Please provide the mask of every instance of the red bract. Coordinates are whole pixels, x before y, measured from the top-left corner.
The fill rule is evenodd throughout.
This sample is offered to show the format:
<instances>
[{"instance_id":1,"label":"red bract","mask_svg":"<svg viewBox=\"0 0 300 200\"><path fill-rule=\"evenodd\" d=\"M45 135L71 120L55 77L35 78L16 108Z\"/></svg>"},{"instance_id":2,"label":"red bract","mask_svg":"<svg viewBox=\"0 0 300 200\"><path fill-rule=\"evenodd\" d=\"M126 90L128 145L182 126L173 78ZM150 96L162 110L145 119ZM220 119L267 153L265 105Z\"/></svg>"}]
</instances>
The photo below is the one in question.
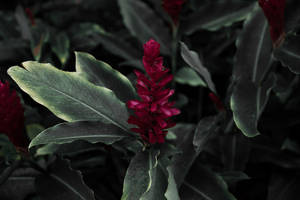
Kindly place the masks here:
<instances>
[{"instance_id":1,"label":"red bract","mask_svg":"<svg viewBox=\"0 0 300 200\"><path fill-rule=\"evenodd\" d=\"M143 64L148 76L146 76L142 73L138 71L134 71L137 77L137 92L141 100L131 100L127 102L127 107L135 111L135 115L129 116L128 123L136 125L139 128L132 128L131 130L140 134L141 138L147 143L153 144L158 143L164 143L167 132L165 129L169 128L175 125L169 118L180 113L178 109L173 107L175 102L169 102L168 100L170 96L174 94L174 90L163 88L173 79L172 75L168 74L169 70L163 66L163 58L159 56L160 52L160 44L151 39L144 46Z\"/></svg>"},{"instance_id":2,"label":"red bract","mask_svg":"<svg viewBox=\"0 0 300 200\"><path fill-rule=\"evenodd\" d=\"M10 91L9 85L8 82L4 83L3 84L0 80L0 133L7 135L10 140L17 148L22 149L22 150L27 148L28 142L28 141L24 134L24 110L21 104L20 99L17 95L16 91Z\"/></svg>"},{"instance_id":3,"label":"red bract","mask_svg":"<svg viewBox=\"0 0 300 200\"><path fill-rule=\"evenodd\" d=\"M180 11L181 13L182 5L184 4L185 0L163 0L163 2L162 2L164 10L167 12L172 19L175 24L179 23L178 22Z\"/></svg>"},{"instance_id":4,"label":"red bract","mask_svg":"<svg viewBox=\"0 0 300 200\"><path fill-rule=\"evenodd\" d=\"M218 96L217 96L213 93L209 93L209 96L210 98L213 102L218 110L221 111L225 110L224 106L222 102L219 98Z\"/></svg>"},{"instance_id":5,"label":"red bract","mask_svg":"<svg viewBox=\"0 0 300 200\"><path fill-rule=\"evenodd\" d=\"M262 8L270 26L270 32L274 47L278 47L281 44L285 37L284 26L284 20L285 0L259 0L259 4L261 8Z\"/></svg>"},{"instance_id":6,"label":"red bract","mask_svg":"<svg viewBox=\"0 0 300 200\"><path fill-rule=\"evenodd\" d=\"M30 21L33 26L37 23L35 23L35 19L33 14L30 8L26 8L25 11L30 20Z\"/></svg>"}]
</instances>

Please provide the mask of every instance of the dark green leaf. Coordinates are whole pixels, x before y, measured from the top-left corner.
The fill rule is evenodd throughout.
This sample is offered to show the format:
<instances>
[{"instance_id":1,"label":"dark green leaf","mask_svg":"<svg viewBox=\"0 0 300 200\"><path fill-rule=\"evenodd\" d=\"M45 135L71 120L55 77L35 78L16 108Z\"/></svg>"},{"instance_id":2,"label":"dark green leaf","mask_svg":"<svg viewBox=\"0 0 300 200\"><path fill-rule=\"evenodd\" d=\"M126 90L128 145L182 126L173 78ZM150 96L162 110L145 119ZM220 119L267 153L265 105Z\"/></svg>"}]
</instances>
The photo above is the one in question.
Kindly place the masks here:
<instances>
[{"instance_id":1,"label":"dark green leaf","mask_svg":"<svg viewBox=\"0 0 300 200\"><path fill-rule=\"evenodd\" d=\"M300 36L294 35L289 35L285 40L284 42L279 48L275 49L274 54L275 58L279 60L282 64L283 65L289 68L293 73L300 74Z\"/></svg>"},{"instance_id":2,"label":"dark green leaf","mask_svg":"<svg viewBox=\"0 0 300 200\"><path fill-rule=\"evenodd\" d=\"M42 57L43 51L43 49L45 45L48 41L50 36L49 31L47 26L41 23L37 23L31 30L32 35L32 39L30 41L31 51L33 56L36 61L40 61Z\"/></svg>"},{"instance_id":3,"label":"dark green leaf","mask_svg":"<svg viewBox=\"0 0 300 200\"><path fill-rule=\"evenodd\" d=\"M238 171L225 171L227 172L219 173L219 175L229 184L235 183L237 182L250 179L250 177L246 174L244 172Z\"/></svg>"},{"instance_id":4,"label":"dark green leaf","mask_svg":"<svg viewBox=\"0 0 300 200\"><path fill-rule=\"evenodd\" d=\"M268 200L294 200L299 198L300 179L299 175L292 174L281 174L283 175L277 174L273 174L272 178L271 176L270 184L268 192Z\"/></svg>"},{"instance_id":5,"label":"dark green leaf","mask_svg":"<svg viewBox=\"0 0 300 200\"><path fill-rule=\"evenodd\" d=\"M5 134L1 133L0 134L0 157L5 157L3 158L7 161L11 161L16 160L16 159L18 155L14 145L11 143L9 139Z\"/></svg>"},{"instance_id":6,"label":"dark green leaf","mask_svg":"<svg viewBox=\"0 0 300 200\"><path fill-rule=\"evenodd\" d=\"M27 199L27 197L31 194L35 193L35 184L34 186L35 177L39 174L34 170L30 168L17 168L10 176L6 181L5 183L0 186L0 188L1 200L22 200Z\"/></svg>"},{"instance_id":7,"label":"dark green leaf","mask_svg":"<svg viewBox=\"0 0 300 200\"><path fill-rule=\"evenodd\" d=\"M70 43L68 36L63 32L56 34L53 40L52 42L51 40L51 47L52 51L56 54L63 66L64 66L67 61L69 57Z\"/></svg>"},{"instance_id":8,"label":"dark green leaf","mask_svg":"<svg viewBox=\"0 0 300 200\"><path fill-rule=\"evenodd\" d=\"M20 87L22 89L26 92L37 102L45 106L60 118L67 121L88 120L100 120L106 123L112 123L126 130L128 126L127 122L128 116L127 110L125 104L120 101L111 90L100 86L96 86L82 78L79 73L61 71L49 64L42 64L35 62L28 61L23 63L25 69L17 66L11 67L8 71L9 75L15 80Z\"/></svg>"},{"instance_id":9,"label":"dark green leaf","mask_svg":"<svg viewBox=\"0 0 300 200\"><path fill-rule=\"evenodd\" d=\"M27 18L23 7L19 5L16 7L15 16L17 21L20 27L21 33L23 38L28 40L32 40L32 36L31 31L29 26L29 22L28 18Z\"/></svg>"},{"instance_id":10,"label":"dark green leaf","mask_svg":"<svg viewBox=\"0 0 300 200\"><path fill-rule=\"evenodd\" d=\"M75 24L71 29L72 38L72 42L76 47L81 48L93 48L100 44L102 44L104 48L111 52L112 53L123 58L127 60L133 60L138 59L142 56L141 54L137 49L121 38L113 35L107 32L101 27L97 24L89 23L82 23L78 24Z\"/></svg>"},{"instance_id":11,"label":"dark green leaf","mask_svg":"<svg viewBox=\"0 0 300 200\"><path fill-rule=\"evenodd\" d=\"M221 156L223 164L223 169L225 170L232 171L236 170L240 171L244 171L247 163L248 163L251 149L250 147L250 143L247 137L242 134L237 133L235 134L230 134L219 137L220 141L220 146Z\"/></svg>"},{"instance_id":12,"label":"dark green leaf","mask_svg":"<svg viewBox=\"0 0 300 200\"><path fill-rule=\"evenodd\" d=\"M215 133L216 133L218 128L217 124L221 115L219 117L215 116L208 117L201 119L196 128L193 140L193 144L195 149L195 152L200 153L205 147L205 145L210 137Z\"/></svg>"},{"instance_id":13,"label":"dark green leaf","mask_svg":"<svg viewBox=\"0 0 300 200\"><path fill-rule=\"evenodd\" d=\"M200 29L206 29L211 31L215 31L225 26L229 26L238 21L244 20L247 16L253 9L253 5L249 5L249 3L242 2L236 3L238 2L233 2L229 0L222 1L214 0L216 1L211 1L200 9L195 13L183 20L182 25L182 30L189 35Z\"/></svg>"},{"instance_id":14,"label":"dark green leaf","mask_svg":"<svg viewBox=\"0 0 300 200\"><path fill-rule=\"evenodd\" d=\"M187 67L183 67L175 74L174 79L175 81L182 84L187 84L191 86L200 86L207 87L206 83L202 80L202 78L192 69Z\"/></svg>"},{"instance_id":15,"label":"dark green leaf","mask_svg":"<svg viewBox=\"0 0 300 200\"><path fill-rule=\"evenodd\" d=\"M196 166L193 166L186 178L180 190L180 193L181 199L188 200L200 199L207 200L235 200L236 198L228 191L227 186L227 185L221 177L208 169L204 167L199 165L194 165Z\"/></svg>"},{"instance_id":16,"label":"dark green leaf","mask_svg":"<svg viewBox=\"0 0 300 200\"><path fill-rule=\"evenodd\" d=\"M246 79L240 82L236 85L231 98L231 108L233 112L233 118L237 127L240 129L245 136L252 137L256 136L260 134L257 129L258 121L264 109L269 97L271 90L275 83L275 79L274 76L270 76L268 80L264 82L262 86L256 86L253 82Z\"/></svg>"},{"instance_id":17,"label":"dark green leaf","mask_svg":"<svg viewBox=\"0 0 300 200\"><path fill-rule=\"evenodd\" d=\"M294 29L298 27L299 29L300 13L300 2L297 0L286 0L286 6L284 16L285 24L285 28L287 32L294 31Z\"/></svg>"},{"instance_id":18,"label":"dark green leaf","mask_svg":"<svg viewBox=\"0 0 300 200\"><path fill-rule=\"evenodd\" d=\"M157 16L153 10L142 1L130 0L118 0L119 4L123 18L125 24L132 34L139 39L141 43L146 43L151 37L161 44L161 51L165 54L170 54L170 46L171 42L169 31L165 25L164 25L162 20Z\"/></svg>"},{"instance_id":19,"label":"dark green leaf","mask_svg":"<svg viewBox=\"0 0 300 200\"><path fill-rule=\"evenodd\" d=\"M187 46L182 42L181 43L181 55L184 61L192 68L197 72L199 73L199 74L205 81L208 87L212 92L216 93L216 90L213 82L212 81L211 76L208 70L203 66L201 61L198 55L195 51L189 50Z\"/></svg>"},{"instance_id":20,"label":"dark green leaf","mask_svg":"<svg viewBox=\"0 0 300 200\"><path fill-rule=\"evenodd\" d=\"M80 52L76 52L76 71L81 73L91 82L99 86L103 86L108 88L112 90L121 101L126 102L130 100L137 99L137 95L135 90L131 83L127 78L127 77L122 74L116 70L115 70L110 66L106 63L95 59L94 57L89 54Z\"/></svg>"},{"instance_id":21,"label":"dark green leaf","mask_svg":"<svg viewBox=\"0 0 300 200\"><path fill-rule=\"evenodd\" d=\"M49 166L48 169L49 174L44 174L36 178L36 185L37 191L40 197L44 200L66 199L75 200L95 200L94 192L86 186L83 180L81 173L70 168L70 163L66 160L64 160L57 158L56 161Z\"/></svg>"},{"instance_id":22,"label":"dark green leaf","mask_svg":"<svg viewBox=\"0 0 300 200\"><path fill-rule=\"evenodd\" d=\"M45 129L42 125L35 123L30 124L26 125L25 130L26 128L26 132L31 141L34 137L35 137L41 132Z\"/></svg>"},{"instance_id":23,"label":"dark green leaf","mask_svg":"<svg viewBox=\"0 0 300 200\"><path fill-rule=\"evenodd\" d=\"M158 167L158 161L159 151L153 150L148 151L144 151L137 153L131 161L126 173L125 180L124 180L122 200L137 200L142 199L149 200L154 198L158 200L165 199L164 196L166 184L163 182L167 181L161 176L164 176L162 172Z\"/></svg>"},{"instance_id":24,"label":"dark green leaf","mask_svg":"<svg viewBox=\"0 0 300 200\"><path fill-rule=\"evenodd\" d=\"M42 132L36 137L32 140L29 147L31 147L42 144L54 143L59 144L70 143L76 140L84 140L93 143L101 142L107 144L111 144L117 141L129 136L125 131L114 125L110 124L105 124L100 122L88 121L75 121L77 122L62 123L50 128L49 128Z\"/></svg>"},{"instance_id":25,"label":"dark green leaf","mask_svg":"<svg viewBox=\"0 0 300 200\"><path fill-rule=\"evenodd\" d=\"M268 24L262 11L257 5L255 11L249 16L245 22L243 31L237 41L237 52L233 75L233 79L236 84L231 97L231 108L233 112L234 121L239 129L247 136L252 137L258 135L257 124L260 116L263 111L268 99L269 94L274 84L274 78L273 76L266 78L267 75L272 63L271 54L272 46L268 29Z\"/></svg>"}]
</instances>

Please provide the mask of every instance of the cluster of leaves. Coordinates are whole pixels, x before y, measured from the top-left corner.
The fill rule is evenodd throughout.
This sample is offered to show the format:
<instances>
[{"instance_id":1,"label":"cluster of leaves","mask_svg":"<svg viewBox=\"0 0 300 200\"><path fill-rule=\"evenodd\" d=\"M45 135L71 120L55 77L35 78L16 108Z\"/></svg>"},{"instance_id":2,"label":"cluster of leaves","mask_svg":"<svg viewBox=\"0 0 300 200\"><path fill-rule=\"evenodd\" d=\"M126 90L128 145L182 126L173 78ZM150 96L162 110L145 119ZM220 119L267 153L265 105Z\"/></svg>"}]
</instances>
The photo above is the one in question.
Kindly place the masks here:
<instances>
[{"instance_id":1,"label":"cluster of leaves","mask_svg":"<svg viewBox=\"0 0 300 200\"><path fill-rule=\"evenodd\" d=\"M25 108L26 134L31 140L28 154L18 153L5 135L1 134L0 193L1 199L42 199L50 200L57 199L154 200L200 199L213 200L253 199L292 200L297 199L300 182L300 142L297 131L300 127L299 91L300 55L299 25L300 21L300 3L296 0L287 0L285 12L285 39L279 47L273 47L267 19L256 0L221 0L209 1L187 0L176 27L163 9L161 0L117 0L113 1L51 0L18 5L13 11L9 9L0 12L2 25L0 32L0 61L3 65L0 78L7 79L6 70L10 65L23 65L10 67L7 74L18 84ZM145 147L138 135L130 131L131 126L127 122L129 111L124 103L137 98L132 76L133 67L142 69L142 44L152 38L160 43L166 66L172 66L175 81L172 85L176 87L176 105L183 113L176 119L177 125L169 130L165 143ZM214 104L209 100L209 96L213 97Z\"/></svg>"}]
</instances>

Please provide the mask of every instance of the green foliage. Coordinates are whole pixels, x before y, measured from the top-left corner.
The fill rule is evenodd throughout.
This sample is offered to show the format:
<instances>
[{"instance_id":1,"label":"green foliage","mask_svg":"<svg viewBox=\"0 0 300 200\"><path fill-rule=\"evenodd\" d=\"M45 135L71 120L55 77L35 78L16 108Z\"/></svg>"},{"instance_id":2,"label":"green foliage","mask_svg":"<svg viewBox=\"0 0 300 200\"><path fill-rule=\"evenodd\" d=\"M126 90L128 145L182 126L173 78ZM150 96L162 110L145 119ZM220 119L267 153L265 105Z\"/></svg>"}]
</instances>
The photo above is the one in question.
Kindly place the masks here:
<instances>
[{"instance_id":1,"label":"green foliage","mask_svg":"<svg viewBox=\"0 0 300 200\"><path fill-rule=\"evenodd\" d=\"M85 77L91 82L98 86L102 86L111 89L121 101L126 102L133 99L137 99L137 95L135 90L133 86L126 76L122 75L121 73L114 69L106 63L97 60L92 56L86 53L76 52L76 71L80 73Z\"/></svg>"},{"instance_id":2,"label":"green foliage","mask_svg":"<svg viewBox=\"0 0 300 200\"><path fill-rule=\"evenodd\" d=\"M181 55L185 62L199 74L203 79L206 83L208 88L213 92L216 93L216 90L213 82L212 81L211 76L209 72L203 65L198 55L195 51L189 50L187 46L182 42L181 43Z\"/></svg>"},{"instance_id":3,"label":"green foliage","mask_svg":"<svg viewBox=\"0 0 300 200\"><path fill-rule=\"evenodd\" d=\"M30 148L37 145L44 144L52 143L59 144L69 143L78 140L84 140L93 143L101 142L107 144L111 144L117 141L125 138L129 136L125 131L118 127L111 124L105 124L100 122L86 121L77 121L75 122L62 123L50 128L49 128L42 132L36 137L32 140L30 144Z\"/></svg>"},{"instance_id":4,"label":"green foliage","mask_svg":"<svg viewBox=\"0 0 300 200\"><path fill-rule=\"evenodd\" d=\"M42 64L35 62L26 62L22 64L26 69L17 66L13 67L8 70L9 75L18 83L21 89L30 94L33 99L45 106L60 118L67 121L86 120L100 120L106 123L112 123L126 130L128 126L127 122L128 114L124 103L119 100L112 91L104 87L96 86L82 78L78 73L66 72L57 69L49 64Z\"/></svg>"},{"instance_id":5,"label":"green foliage","mask_svg":"<svg viewBox=\"0 0 300 200\"><path fill-rule=\"evenodd\" d=\"M206 83L202 80L198 74L192 69L187 67L183 67L176 73L174 78L176 82L183 84L187 84L191 86L200 86L207 87Z\"/></svg>"},{"instance_id":6,"label":"green foliage","mask_svg":"<svg viewBox=\"0 0 300 200\"><path fill-rule=\"evenodd\" d=\"M43 199L50 200L55 199L59 199L68 198L76 200L91 200L95 199L93 191L86 186L83 180L82 175L79 171L75 171L70 167L70 163L66 160L58 158L48 166L48 175L41 175L37 178L35 183L36 185L38 195ZM53 190L49 190L49 188L56 188ZM60 191L58 192L52 192L54 191Z\"/></svg>"},{"instance_id":7,"label":"green foliage","mask_svg":"<svg viewBox=\"0 0 300 200\"><path fill-rule=\"evenodd\" d=\"M123 18L125 24L133 36L137 37L140 41L142 45L151 38L157 40L161 45L161 51L165 54L170 54L171 35L169 33L167 26L164 25L162 21L149 6L141 1L129 0L118 0L119 4Z\"/></svg>"},{"instance_id":8,"label":"green foliage","mask_svg":"<svg viewBox=\"0 0 300 200\"><path fill-rule=\"evenodd\" d=\"M247 16L253 9L253 5L243 1L239 2L235 2L230 0L216 0L203 3L198 10L192 14L187 18L183 20L182 25L183 23L182 29L185 33L189 35L201 29L206 29L211 31L215 31L220 29L225 26L231 26L233 23L244 20Z\"/></svg>"},{"instance_id":9,"label":"green foliage","mask_svg":"<svg viewBox=\"0 0 300 200\"><path fill-rule=\"evenodd\" d=\"M262 113L267 102L270 91L274 84L274 77L268 77L268 73L272 64L271 51L272 46L271 44L270 35L268 31L268 25L263 13L259 7L256 7L255 11L251 14L245 22L243 32L238 39L236 43L237 47L237 52L233 75L234 83L234 89L231 98L231 108L233 112L234 121L239 129L247 136L252 137L258 135L257 125L259 118Z\"/></svg>"},{"instance_id":10,"label":"green foliage","mask_svg":"<svg viewBox=\"0 0 300 200\"><path fill-rule=\"evenodd\" d=\"M278 48L274 51L274 54L275 58L279 60L282 64L284 66L288 67L293 73L300 74L300 47L299 49L300 41L300 36L296 35L288 35L283 44Z\"/></svg>"}]
</instances>

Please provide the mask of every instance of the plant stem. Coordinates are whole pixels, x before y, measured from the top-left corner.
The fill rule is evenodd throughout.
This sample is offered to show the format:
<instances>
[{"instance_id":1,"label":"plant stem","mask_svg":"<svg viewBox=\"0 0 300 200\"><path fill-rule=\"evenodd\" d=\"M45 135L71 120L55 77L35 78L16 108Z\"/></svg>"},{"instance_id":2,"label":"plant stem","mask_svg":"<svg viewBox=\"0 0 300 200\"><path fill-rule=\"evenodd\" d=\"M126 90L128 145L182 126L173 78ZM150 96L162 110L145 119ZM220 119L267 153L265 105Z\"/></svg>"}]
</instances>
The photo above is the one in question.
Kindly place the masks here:
<instances>
[{"instance_id":1,"label":"plant stem","mask_svg":"<svg viewBox=\"0 0 300 200\"><path fill-rule=\"evenodd\" d=\"M171 65L172 73L174 76L176 72L177 60L177 52L178 44L177 40L178 26L173 23L172 24L172 34L171 51ZM175 82L173 79L172 85L174 89L175 87Z\"/></svg>"}]
</instances>

